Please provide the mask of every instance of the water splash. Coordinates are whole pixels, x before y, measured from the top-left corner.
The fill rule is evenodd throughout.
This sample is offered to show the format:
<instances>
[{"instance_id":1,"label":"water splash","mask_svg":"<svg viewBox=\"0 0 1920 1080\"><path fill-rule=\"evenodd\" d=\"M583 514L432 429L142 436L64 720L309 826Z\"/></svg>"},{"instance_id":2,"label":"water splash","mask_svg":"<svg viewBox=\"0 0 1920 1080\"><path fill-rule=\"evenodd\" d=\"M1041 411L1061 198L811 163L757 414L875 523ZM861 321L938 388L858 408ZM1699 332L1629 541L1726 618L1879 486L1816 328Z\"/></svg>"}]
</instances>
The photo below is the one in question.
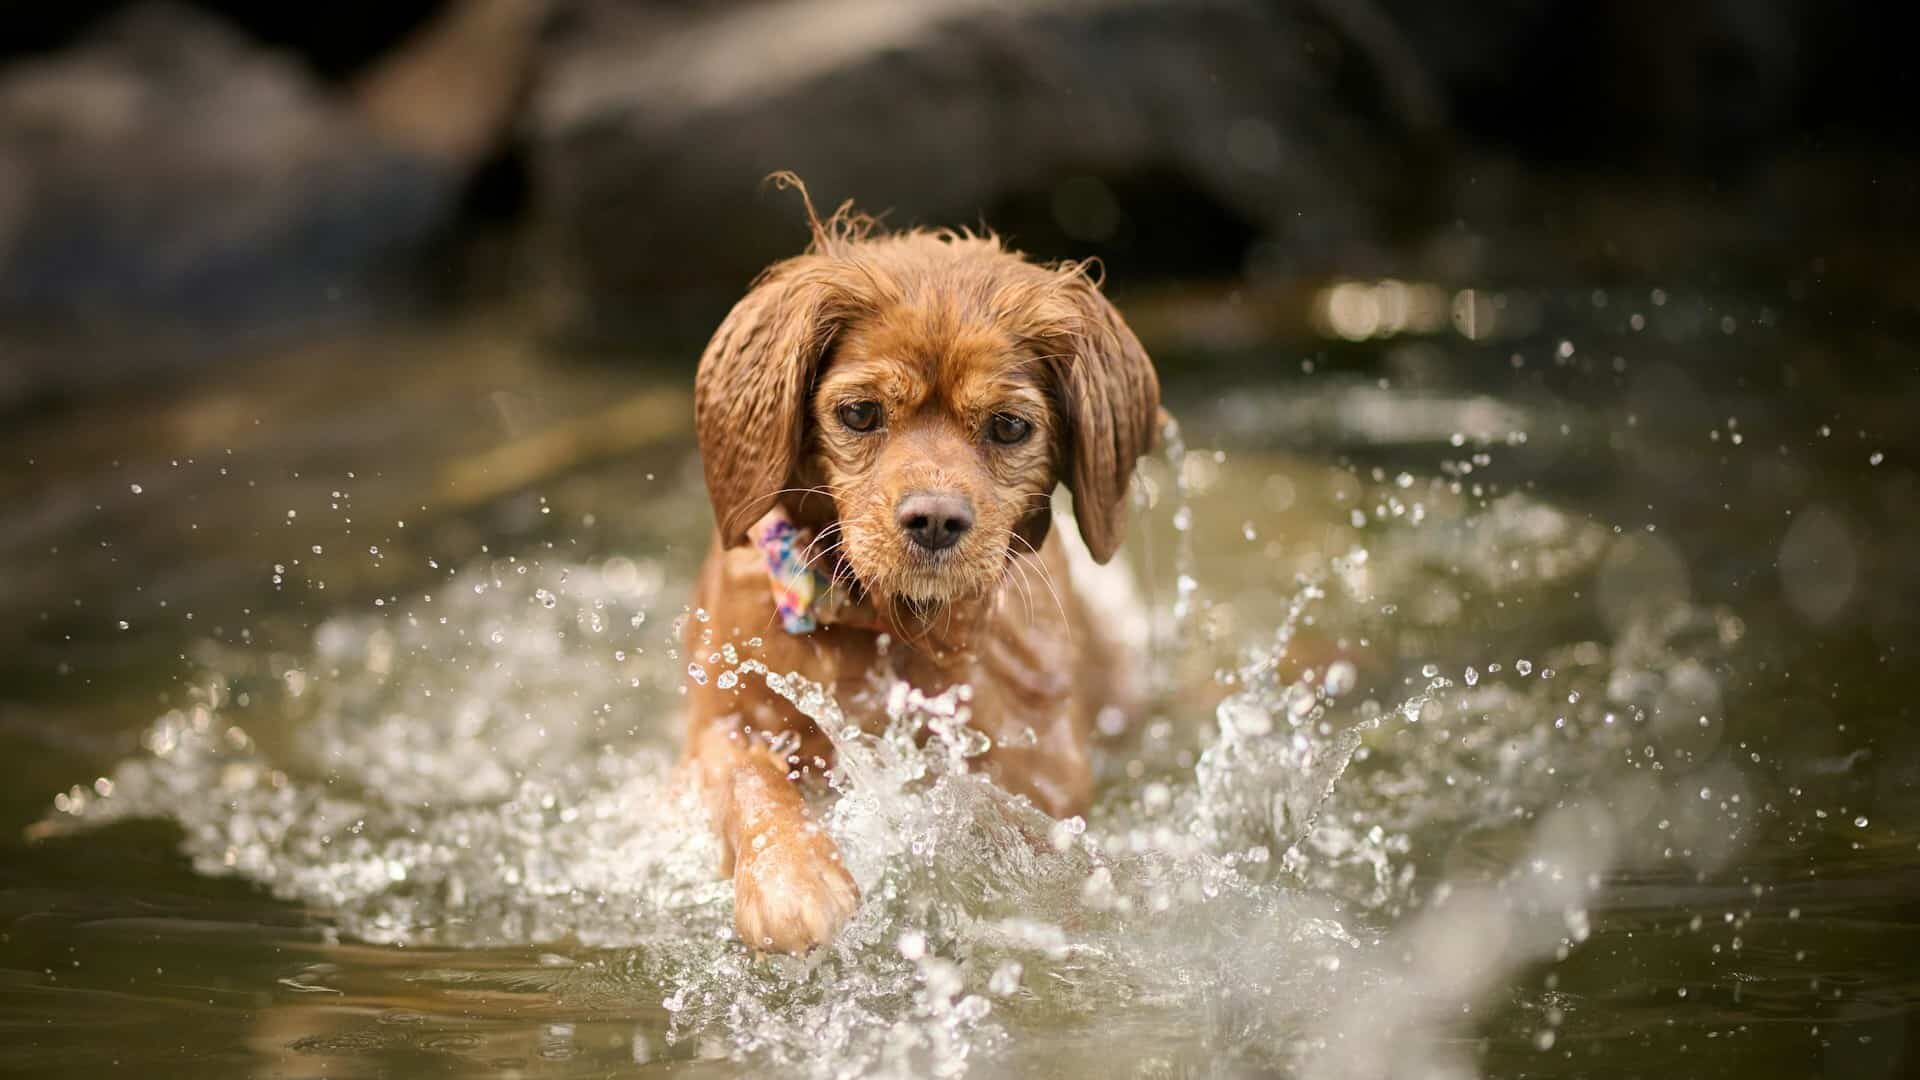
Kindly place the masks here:
<instances>
[{"instance_id":1,"label":"water splash","mask_svg":"<svg viewBox=\"0 0 1920 1080\"><path fill-rule=\"evenodd\" d=\"M1229 1058L1253 1070L1390 1071L1373 1017L1404 1014L1404 1053L1434 1042L1508 971L1579 939L1577 913L1593 878L1632 843L1616 830L1597 842L1585 810L1533 816L1567 795L1565 776L1613 759L1650 732L1706 765L1715 749L1659 727L1705 698L1706 662L1732 635L1724 615L1685 607L1635 613L1613 640L1528 645L1542 677L1487 671L1474 685L1294 657L1310 620L1397 635L1393 654L1412 656L1437 642L1438 613L1379 614L1423 592L1547 588L1592 572L1607 548L1603 535L1539 504L1511 497L1476 513L1437 505L1295 581L1277 618L1227 666L1196 758L1140 754L1085 821L1055 822L965 767L985 747L956 693L929 698L896 683L879 687L891 721L878 733L850 728L832 697L805 680L735 661L708 677L764 680L832 736L839 756L824 817L866 899L835 945L804 958L755 959L731 937L731 895L700 808L673 775L679 659L649 607L682 587L656 564L538 565L497 560L461 569L437 597L322 623L302 655L209 654L194 701L162 717L104 785L62 793L51 823L60 827L158 815L180 823L184 849L202 873L239 875L325 913L342 936L376 943L578 949L593 960L520 976L584 1001L658 1001L670 1015L670 1038L711 1042L736 1060L819 1075L957 1075L984 1061L1018 1071L1036 1030L1098 1030L1103 1050L1183 1069ZM1421 829L1505 827L1527 821L1532 852L1491 882L1422 885L1409 838ZM1208 715L1171 699L1162 707L1188 724ZM1176 558L1175 577L1192 578L1191 547ZM1459 963L1461 942L1494 942Z\"/></svg>"},{"instance_id":2,"label":"water splash","mask_svg":"<svg viewBox=\"0 0 1920 1080\"><path fill-rule=\"evenodd\" d=\"M631 622L628 606L594 587L591 568L558 566L523 575L480 566L463 575L482 584L446 595L435 618L342 617L320 626L311 658L269 660L278 680L237 655L203 680L197 703L162 716L145 735L146 754L115 769L108 797L66 798L58 820L93 824L130 816L172 817L197 870L255 879L283 897L325 909L342 935L371 942L476 946L573 941L615 952L613 982L572 991L659 996L678 1034L726 1030L732 1053L805 1069L955 1072L1003 1047L1009 1017L1093 1017L1114 1008L1191 1011L1196 982L1217 994L1313 997L1321 958L1358 947L1328 902L1257 884L1218 853L1225 829L1161 848L1130 850L1106 824L1058 823L965 767L986 746L954 692L930 699L896 683L886 692L892 723L872 735L851 727L821 687L747 661L715 675L762 679L825 729L837 743L836 800L824 816L867 900L830 951L758 962L729 937L731 885L714 874L718 856L697 801L676 784L659 722L628 716L615 696L649 697L624 679L605 634ZM1244 788L1224 756L1180 798L1217 817L1212 804ZM290 719L286 745L272 753L236 722L243 711ZM1298 782L1274 772L1303 816L1331 776L1317 772ZM242 683L253 698L244 711L234 701Z\"/></svg>"}]
</instances>

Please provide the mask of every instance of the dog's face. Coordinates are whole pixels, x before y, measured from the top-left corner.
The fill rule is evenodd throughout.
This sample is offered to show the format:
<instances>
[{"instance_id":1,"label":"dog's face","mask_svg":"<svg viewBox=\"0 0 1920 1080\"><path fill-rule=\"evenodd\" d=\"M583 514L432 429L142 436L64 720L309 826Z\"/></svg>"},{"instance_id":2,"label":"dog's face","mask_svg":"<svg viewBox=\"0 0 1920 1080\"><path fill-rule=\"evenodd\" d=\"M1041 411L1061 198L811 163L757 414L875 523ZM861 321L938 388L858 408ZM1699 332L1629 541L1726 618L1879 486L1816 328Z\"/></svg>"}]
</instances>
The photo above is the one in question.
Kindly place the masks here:
<instances>
[{"instance_id":1,"label":"dog's face","mask_svg":"<svg viewBox=\"0 0 1920 1080\"><path fill-rule=\"evenodd\" d=\"M998 585L1012 558L1038 548L1051 521L1050 492L1063 479L1072 490L1079 527L1094 557L1104 563L1120 542L1129 476L1151 442L1158 409L1158 381L1142 348L1081 267L1040 267L1004 250L991 237L915 232L868 238L866 221L838 216L817 228L812 250L773 267L725 321L703 357L696 387L696 424L721 541L731 546L778 501L816 529L870 596L926 608L987 593Z\"/></svg>"},{"instance_id":2,"label":"dog's face","mask_svg":"<svg viewBox=\"0 0 1920 1080\"><path fill-rule=\"evenodd\" d=\"M836 340L812 396L809 470L832 495L841 549L856 578L872 593L925 605L960 599L996 585L1009 555L1031 550L1033 541L1019 531L1024 520L1032 533L1058 479L1053 443L1059 423L1043 361L1035 349L988 320L971 322L936 298L925 304L892 306L848 324Z\"/></svg>"}]
</instances>

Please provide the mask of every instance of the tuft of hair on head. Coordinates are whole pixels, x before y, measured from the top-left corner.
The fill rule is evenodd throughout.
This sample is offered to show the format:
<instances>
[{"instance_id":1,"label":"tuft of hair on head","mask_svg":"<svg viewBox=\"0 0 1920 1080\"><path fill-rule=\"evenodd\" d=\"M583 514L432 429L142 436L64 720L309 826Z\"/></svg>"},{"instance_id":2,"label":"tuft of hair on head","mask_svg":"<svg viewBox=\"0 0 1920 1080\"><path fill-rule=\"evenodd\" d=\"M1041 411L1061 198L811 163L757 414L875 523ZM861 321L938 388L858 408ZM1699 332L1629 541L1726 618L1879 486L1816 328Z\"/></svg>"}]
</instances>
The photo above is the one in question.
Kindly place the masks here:
<instances>
[{"instance_id":1,"label":"tuft of hair on head","mask_svg":"<svg viewBox=\"0 0 1920 1080\"><path fill-rule=\"evenodd\" d=\"M1051 268L1059 274L1062 280L1081 280L1096 290L1103 290L1106 273L1104 262L1096 255L1077 260L1066 260L1053 264Z\"/></svg>"},{"instance_id":2,"label":"tuft of hair on head","mask_svg":"<svg viewBox=\"0 0 1920 1080\"><path fill-rule=\"evenodd\" d=\"M804 181L792 171L780 170L768 175L765 181L780 190L797 190L801 196L811 232L811 240L807 249L809 254L841 255L850 247L867 238L880 223L876 217L854 209L853 199L848 199L839 204L833 212L824 219L819 215Z\"/></svg>"}]
</instances>

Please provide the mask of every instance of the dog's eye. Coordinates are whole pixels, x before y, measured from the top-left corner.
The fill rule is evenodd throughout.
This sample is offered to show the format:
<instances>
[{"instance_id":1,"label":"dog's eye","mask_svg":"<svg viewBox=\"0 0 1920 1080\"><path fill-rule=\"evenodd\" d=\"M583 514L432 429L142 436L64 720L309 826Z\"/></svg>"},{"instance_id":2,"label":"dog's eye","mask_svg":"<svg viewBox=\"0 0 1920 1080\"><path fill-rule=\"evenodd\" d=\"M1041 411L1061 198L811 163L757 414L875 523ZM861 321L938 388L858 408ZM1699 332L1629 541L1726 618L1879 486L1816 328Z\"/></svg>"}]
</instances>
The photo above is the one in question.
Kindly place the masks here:
<instances>
[{"instance_id":1,"label":"dog's eye","mask_svg":"<svg viewBox=\"0 0 1920 1080\"><path fill-rule=\"evenodd\" d=\"M993 441L1002 445L1015 445L1025 440L1031 434L1032 426L1026 419L1006 414L994 414L989 425L989 435Z\"/></svg>"},{"instance_id":2,"label":"dog's eye","mask_svg":"<svg viewBox=\"0 0 1920 1080\"><path fill-rule=\"evenodd\" d=\"M841 405L836 412L843 425L855 432L870 432L877 426L880 418L880 406L874 401L859 401Z\"/></svg>"}]
</instances>

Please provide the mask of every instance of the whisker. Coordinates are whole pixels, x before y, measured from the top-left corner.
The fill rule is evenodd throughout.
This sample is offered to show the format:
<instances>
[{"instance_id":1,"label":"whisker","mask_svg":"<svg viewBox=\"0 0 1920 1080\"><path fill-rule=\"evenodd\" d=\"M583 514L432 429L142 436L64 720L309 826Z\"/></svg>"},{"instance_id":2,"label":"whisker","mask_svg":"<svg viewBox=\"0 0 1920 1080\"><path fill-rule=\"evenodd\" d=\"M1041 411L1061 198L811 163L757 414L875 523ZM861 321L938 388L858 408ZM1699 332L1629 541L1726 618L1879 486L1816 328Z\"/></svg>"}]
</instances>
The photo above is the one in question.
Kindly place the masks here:
<instances>
[{"instance_id":1,"label":"whisker","mask_svg":"<svg viewBox=\"0 0 1920 1080\"><path fill-rule=\"evenodd\" d=\"M1058 591L1046 566L1039 561L1039 552L1031 543L1014 532L1013 536L1026 546L1031 554L1034 569L1038 571L1042 582L1047 587L1071 641L1072 631L1072 621L1066 612ZM1015 559L1026 558L1016 552Z\"/></svg>"},{"instance_id":2,"label":"whisker","mask_svg":"<svg viewBox=\"0 0 1920 1080\"><path fill-rule=\"evenodd\" d=\"M885 599L890 622L907 644L914 647L923 647L926 639L925 633L917 637L910 632L908 625L909 620L900 617L900 601L898 597L890 595Z\"/></svg>"},{"instance_id":3,"label":"whisker","mask_svg":"<svg viewBox=\"0 0 1920 1080\"><path fill-rule=\"evenodd\" d=\"M837 518L811 540L801 554L802 570L811 569L815 560L838 550L837 541L816 553L815 549L829 536L841 529L842 524Z\"/></svg>"},{"instance_id":4,"label":"whisker","mask_svg":"<svg viewBox=\"0 0 1920 1080\"><path fill-rule=\"evenodd\" d=\"M729 532L734 526L734 519L765 500L774 499L786 494L818 494L837 499L840 493L831 485L817 485L810 487L785 487L766 492L747 501L730 514L727 521L717 523L722 526L722 532Z\"/></svg>"},{"instance_id":5,"label":"whisker","mask_svg":"<svg viewBox=\"0 0 1920 1080\"><path fill-rule=\"evenodd\" d=\"M1026 611L1030 614L1032 610L1034 602L1029 576L1025 566L1017 554L1009 559L1009 565L1020 575L1015 580L1021 590Z\"/></svg>"}]
</instances>

